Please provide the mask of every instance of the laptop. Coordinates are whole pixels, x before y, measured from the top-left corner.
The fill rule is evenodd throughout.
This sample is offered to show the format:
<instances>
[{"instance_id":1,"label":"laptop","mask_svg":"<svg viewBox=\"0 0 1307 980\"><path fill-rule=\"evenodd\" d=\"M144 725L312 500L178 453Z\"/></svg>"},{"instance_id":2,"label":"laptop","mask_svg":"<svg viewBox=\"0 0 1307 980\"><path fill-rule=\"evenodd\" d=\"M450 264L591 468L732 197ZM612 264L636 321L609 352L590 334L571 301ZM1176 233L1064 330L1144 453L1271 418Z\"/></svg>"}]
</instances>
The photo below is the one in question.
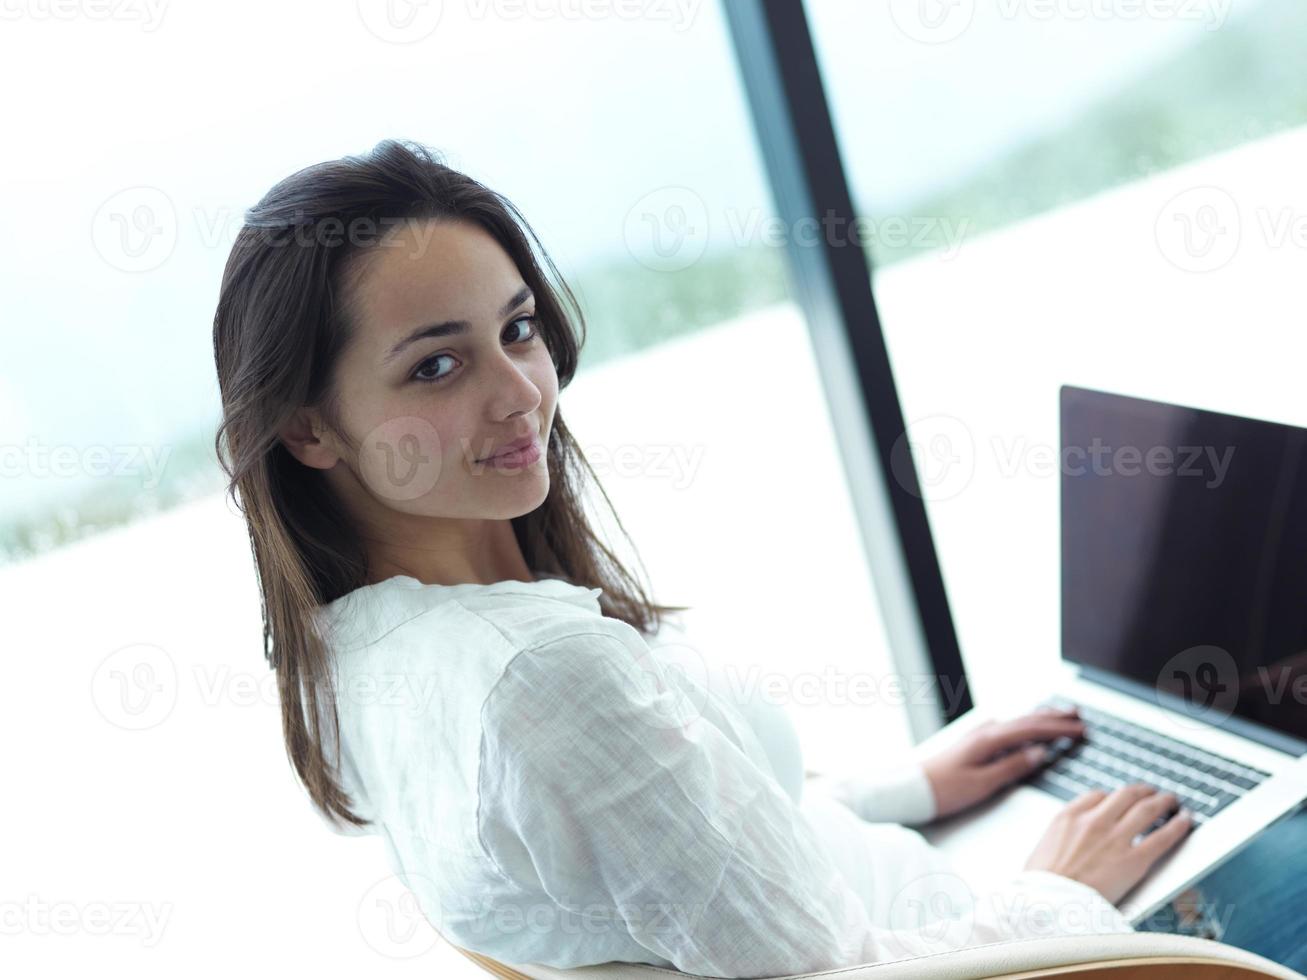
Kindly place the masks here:
<instances>
[{"instance_id":1,"label":"laptop","mask_svg":"<svg viewBox=\"0 0 1307 980\"><path fill-rule=\"evenodd\" d=\"M1042 768L978 806L923 828L921 833L979 881L1020 870L1059 809L1086 791L1143 782L1174 793L1195 818L1193 828L1117 905L1135 926L1307 800L1307 429L1066 385L1060 391L1059 489L1060 495L1061 658L1043 674L1014 662L1014 685L1003 704L980 704L921 743L922 751L952 740L989 718L1012 718L1046 705L1078 706L1086 736L1050 743Z\"/></svg>"}]
</instances>

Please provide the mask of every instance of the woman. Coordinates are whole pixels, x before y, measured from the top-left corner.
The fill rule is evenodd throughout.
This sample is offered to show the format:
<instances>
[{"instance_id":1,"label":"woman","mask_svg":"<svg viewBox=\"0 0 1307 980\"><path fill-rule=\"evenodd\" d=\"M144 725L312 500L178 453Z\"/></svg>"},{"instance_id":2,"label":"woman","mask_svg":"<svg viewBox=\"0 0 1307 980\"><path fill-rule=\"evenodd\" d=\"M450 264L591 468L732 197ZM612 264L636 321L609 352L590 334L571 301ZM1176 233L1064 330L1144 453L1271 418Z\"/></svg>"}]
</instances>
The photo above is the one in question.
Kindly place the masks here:
<instances>
[{"instance_id":1,"label":"woman","mask_svg":"<svg viewBox=\"0 0 1307 980\"><path fill-rule=\"evenodd\" d=\"M1131 931L1113 905L1187 829L1179 816L1133 847L1130 840L1175 801L1139 786L1071 802L1013 879L978 896L908 824L963 810L1032 770L1039 754L1013 749L1080 732L1076 718L1046 712L987 726L950 751L859 779L803 785L797 743L781 711L733 701L716 681L694 681L671 654L692 651L668 616L684 608L656 605L593 530L582 500L589 468L557 409L557 393L572 380L585 332L580 310L525 221L510 203L415 144L386 140L368 155L328 162L288 176L251 209L225 268L214 326L215 359L225 412L217 445L248 526L263 600L265 654L277 673L287 751L317 810L335 831L384 835L392 864L443 937L504 962L567 966L622 960L717 976L770 976L834 968L1049 931L1049 911L1059 931Z\"/></svg>"}]
</instances>

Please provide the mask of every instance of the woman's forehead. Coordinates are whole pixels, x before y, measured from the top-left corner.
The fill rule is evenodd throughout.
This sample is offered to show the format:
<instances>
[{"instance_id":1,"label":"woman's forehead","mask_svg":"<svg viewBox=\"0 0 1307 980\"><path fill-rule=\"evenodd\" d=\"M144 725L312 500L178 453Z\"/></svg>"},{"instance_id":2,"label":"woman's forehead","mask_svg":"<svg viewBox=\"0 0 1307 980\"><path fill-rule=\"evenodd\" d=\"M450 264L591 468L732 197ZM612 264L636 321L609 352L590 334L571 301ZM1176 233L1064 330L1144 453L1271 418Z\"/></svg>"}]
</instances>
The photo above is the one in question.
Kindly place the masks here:
<instances>
[{"instance_id":1,"label":"woman's forehead","mask_svg":"<svg viewBox=\"0 0 1307 980\"><path fill-rule=\"evenodd\" d=\"M510 257L493 237L473 224L447 222L426 239L423 232L397 230L397 234L408 237L394 247L378 247L356 277L356 299L362 325L377 343L392 341L425 324L447 320L480 320L497 314L506 297L512 295L522 283L521 275Z\"/></svg>"}]
</instances>

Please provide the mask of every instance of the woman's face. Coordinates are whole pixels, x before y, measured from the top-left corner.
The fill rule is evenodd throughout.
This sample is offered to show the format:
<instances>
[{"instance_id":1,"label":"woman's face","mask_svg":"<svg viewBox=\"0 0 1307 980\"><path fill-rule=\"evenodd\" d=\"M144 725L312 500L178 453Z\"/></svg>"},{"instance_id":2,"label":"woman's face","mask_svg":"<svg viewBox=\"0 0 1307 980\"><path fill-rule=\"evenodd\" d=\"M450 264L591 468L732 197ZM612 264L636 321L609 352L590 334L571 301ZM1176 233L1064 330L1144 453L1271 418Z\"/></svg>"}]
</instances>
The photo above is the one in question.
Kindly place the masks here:
<instances>
[{"instance_id":1,"label":"woman's face","mask_svg":"<svg viewBox=\"0 0 1307 980\"><path fill-rule=\"evenodd\" d=\"M545 455L558 393L557 375L534 314L536 303L509 255L488 232L468 221L405 222L364 257L349 296L357 329L339 363L336 384L341 428L358 443L358 455L324 436L346 466L329 466L327 475L352 508L375 527L412 531L403 518L504 519L526 514L544 503L550 485ZM522 466L488 458L501 447L525 435L536 439L537 459Z\"/></svg>"}]
</instances>

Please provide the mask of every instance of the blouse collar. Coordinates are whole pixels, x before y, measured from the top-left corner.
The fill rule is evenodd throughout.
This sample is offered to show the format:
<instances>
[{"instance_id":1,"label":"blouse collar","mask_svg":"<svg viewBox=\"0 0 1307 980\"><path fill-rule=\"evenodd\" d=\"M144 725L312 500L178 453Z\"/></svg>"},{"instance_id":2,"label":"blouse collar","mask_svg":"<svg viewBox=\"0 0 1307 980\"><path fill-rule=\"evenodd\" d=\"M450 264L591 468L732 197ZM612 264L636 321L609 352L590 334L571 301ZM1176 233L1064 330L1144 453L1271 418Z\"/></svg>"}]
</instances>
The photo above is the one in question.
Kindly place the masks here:
<instances>
[{"instance_id":1,"label":"blouse collar","mask_svg":"<svg viewBox=\"0 0 1307 980\"><path fill-rule=\"evenodd\" d=\"M505 580L489 584L477 583L462 583L454 585L429 584L407 575L396 575L374 585L379 586L391 586L408 590L434 589L451 598L458 598L465 595L504 594L539 596L561 599L586 608L596 607L598 595L604 590L597 587L585 587L573 584L561 576L547 573L535 572L536 581Z\"/></svg>"},{"instance_id":2,"label":"blouse collar","mask_svg":"<svg viewBox=\"0 0 1307 980\"><path fill-rule=\"evenodd\" d=\"M463 583L452 585L425 583L409 575L396 575L374 583L369 583L315 609L314 618L319 625L341 626L346 622L353 623L344 632L363 636L378 635L415 614L444 601L489 594L495 594L561 600L602 616L599 600L603 588L575 585L559 575L535 572L535 581L504 580L492 583Z\"/></svg>"}]
</instances>

